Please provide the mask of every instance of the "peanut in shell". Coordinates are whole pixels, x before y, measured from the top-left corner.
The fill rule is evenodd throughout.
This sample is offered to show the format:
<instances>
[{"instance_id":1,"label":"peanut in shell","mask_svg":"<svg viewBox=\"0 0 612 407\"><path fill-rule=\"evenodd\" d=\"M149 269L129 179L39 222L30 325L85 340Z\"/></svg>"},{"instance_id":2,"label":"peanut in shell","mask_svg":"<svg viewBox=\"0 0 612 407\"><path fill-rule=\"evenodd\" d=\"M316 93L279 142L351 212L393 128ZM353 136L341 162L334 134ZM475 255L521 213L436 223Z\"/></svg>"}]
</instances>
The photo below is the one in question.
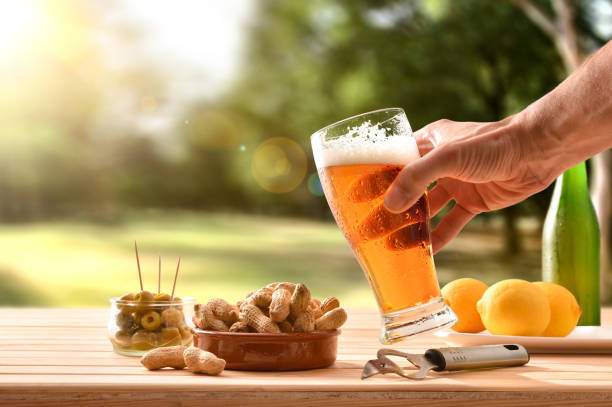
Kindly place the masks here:
<instances>
[{"instance_id":1,"label":"peanut in shell","mask_svg":"<svg viewBox=\"0 0 612 407\"><path fill-rule=\"evenodd\" d=\"M269 308L272 298L272 290L264 287L249 296L245 301L249 303L261 308Z\"/></svg>"},{"instance_id":2,"label":"peanut in shell","mask_svg":"<svg viewBox=\"0 0 612 407\"><path fill-rule=\"evenodd\" d=\"M340 306L339 301L336 297L327 297L322 303L320 307L323 314L324 314L331 310L339 307Z\"/></svg>"},{"instance_id":3,"label":"peanut in shell","mask_svg":"<svg viewBox=\"0 0 612 407\"><path fill-rule=\"evenodd\" d=\"M232 326L231 325L238 320L238 313L237 309L226 301L220 298L214 298L208 301L207 306L212 310L214 315L219 319L228 325Z\"/></svg>"},{"instance_id":4,"label":"peanut in shell","mask_svg":"<svg viewBox=\"0 0 612 407\"><path fill-rule=\"evenodd\" d=\"M291 298L291 294L287 289L282 288L274 291L272 295L269 311L270 318L275 322L280 322L285 320L290 312Z\"/></svg>"},{"instance_id":5,"label":"peanut in shell","mask_svg":"<svg viewBox=\"0 0 612 407\"><path fill-rule=\"evenodd\" d=\"M210 330L225 332L229 331L229 328L226 323L216 317L213 311L208 302L202 309L203 314L206 321L206 324Z\"/></svg>"},{"instance_id":6,"label":"peanut in shell","mask_svg":"<svg viewBox=\"0 0 612 407\"><path fill-rule=\"evenodd\" d=\"M310 292L306 286L300 283L296 285L295 291L293 293L291 300L290 312L293 317L297 318L297 316L307 309L310 302Z\"/></svg>"},{"instance_id":7,"label":"peanut in shell","mask_svg":"<svg viewBox=\"0 0 612 407\"><path fill-rule=\"evenodd\" d=\"M275 290L282 289L289 291L292 295L295 290L296 286L296 284L295 283L287 282L281 282L276 285Z\"/></svg>"},{"instance_id":8,"label":"peanut in shell","mask_svg":"<svg viewBox=\"0 0 612 407\"><path fill-rule=\"evenodd\" d=\"M279 327L269 318L265 316L259 308L252 304L243 304L240 313L241 318L248 326L261 333L280 333Z\"/></svg>"},{"instance_id":9,"label":"peanut in shell","mask_svg":"<svg viewBox=\"0 0 612 407\"><path fill-rule=\"evenodd\" d=\"M230 329L229 327L229 332L249 332L249 328L245 321L238 321L231 325Z\"/></svg>"},{"instance_id":10,"label":"peanut in shell","mask_svg":"<svg viewBox=\"0 0 612 407\"><path fill-rule=\"evenodd\" d=\"M315 322L314 313L310 309L306 309L299 314L298 315L293 325L293 332L310 332L314 331L315 327Z\"/></svg>"},{"instance_id":11,"label":"peanut in shell","mask_svg":"<svg viewBox=\"0 0 612 407\"><path fill-rule=\"evenodd\" d=\"M289 333L294 331L293 330L292 324L285 320L277 324L281 332L285 333Z\"/></svg>"},{"instance_id":12,"label":"peanut in shell","mask_svg":"<svg viewBox=\"0 0 612 407\"><path fill-rule=\"evenodd\" d=\"M338 329L345 323L347 319L347 315L346 311L342 308L336 308L329 311L315 321L315 326L316 330L321 331Z\"/></svg>"}]
</instances>

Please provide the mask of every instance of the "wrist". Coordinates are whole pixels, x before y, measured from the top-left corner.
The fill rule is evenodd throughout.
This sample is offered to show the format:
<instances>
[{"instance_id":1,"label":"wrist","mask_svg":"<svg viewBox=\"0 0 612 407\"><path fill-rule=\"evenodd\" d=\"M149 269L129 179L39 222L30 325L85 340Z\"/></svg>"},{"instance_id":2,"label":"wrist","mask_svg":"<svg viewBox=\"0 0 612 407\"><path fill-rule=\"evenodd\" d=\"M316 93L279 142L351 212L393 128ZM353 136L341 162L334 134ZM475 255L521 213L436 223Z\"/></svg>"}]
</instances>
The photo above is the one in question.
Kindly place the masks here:
<instances>
[{"instance_id":1,"label":"wrist","mask_svg":"<svg viewBox=\"0 0 612 407\"><path fill-rule=\"evenodd\" d=\"M522 111L508 118L507 128L513 135L513 141L518 146L521 161L531 169L531 173L542 183L548 185L554 181L563 171L581 161L571 156L571 151L567 147L567 133L558 132L553 126L549 126L538 111L531 105Z\"/></svg>"}]
</instances>

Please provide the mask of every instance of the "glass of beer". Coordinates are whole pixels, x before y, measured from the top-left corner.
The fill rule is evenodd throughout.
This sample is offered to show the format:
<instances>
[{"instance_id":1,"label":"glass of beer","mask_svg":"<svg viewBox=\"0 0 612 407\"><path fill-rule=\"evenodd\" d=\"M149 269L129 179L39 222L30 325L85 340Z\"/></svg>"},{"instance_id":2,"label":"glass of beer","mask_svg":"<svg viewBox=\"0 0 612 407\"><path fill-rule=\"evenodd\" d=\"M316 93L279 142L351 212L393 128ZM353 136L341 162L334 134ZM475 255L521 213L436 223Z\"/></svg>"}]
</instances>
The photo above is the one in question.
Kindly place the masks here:
<instances>
[{"instance_id":1,"label":"glass of beer","mask_svg":"<svg viewBox=\"0 0 612 407\"><path fill-rule=\"evenodd\" d=\"M333 124L314 133L311 138L314 157L325 196L337 223L345 236L367 278L376 298L382 315L383 325L380 340L386 344L399 341L409 336L455 324L458 319L442 299L436 275L431 246L428 197L427 190L414 206L399 214L390 213L384 206L383 197L388 188L405 165L420 157L409 123L403 109L391 108L358 115Z\"/></svg>"}]
</instances>

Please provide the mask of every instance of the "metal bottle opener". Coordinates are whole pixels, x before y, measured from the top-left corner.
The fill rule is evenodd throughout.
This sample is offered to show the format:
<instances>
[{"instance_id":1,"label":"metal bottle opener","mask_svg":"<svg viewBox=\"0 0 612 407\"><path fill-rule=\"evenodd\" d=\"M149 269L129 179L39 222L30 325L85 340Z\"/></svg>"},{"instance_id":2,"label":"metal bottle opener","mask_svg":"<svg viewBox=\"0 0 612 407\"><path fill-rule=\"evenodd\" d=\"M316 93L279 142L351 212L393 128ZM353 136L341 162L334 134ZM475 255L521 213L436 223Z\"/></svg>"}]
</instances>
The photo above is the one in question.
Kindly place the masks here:
<instances>
[{"instance_id":1,"label":"metal bottle opener","mask_svg":"<svg viewBox=\"0 0 612 407\"><path fill-rule=\"evenodd\" d=\"M438 371L445 371L499 367L519 366L528 363L529 355L527 351L521 344L506 344L504 345L491 345L468 347L457 347L428 349L423 355L406 353L391 349L380 349L377 353L377 359L369 360L365 365L360 378L365 379L377 374L394 373L409 379L424 379L431 370ZM405 370L392 361L388 356L398 356L406 359L419 370Z\"/></svg>"}]
</instances>

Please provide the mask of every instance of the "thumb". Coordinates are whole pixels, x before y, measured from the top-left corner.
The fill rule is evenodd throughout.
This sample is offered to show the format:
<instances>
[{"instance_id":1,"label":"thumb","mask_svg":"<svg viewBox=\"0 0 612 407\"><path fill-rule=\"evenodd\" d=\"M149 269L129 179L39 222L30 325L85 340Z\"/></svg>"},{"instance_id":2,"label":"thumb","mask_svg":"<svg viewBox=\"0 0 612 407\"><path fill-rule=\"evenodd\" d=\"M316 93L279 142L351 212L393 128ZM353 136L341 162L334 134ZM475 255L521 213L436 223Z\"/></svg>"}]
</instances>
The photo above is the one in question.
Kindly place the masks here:
<instances>
[{"instance_id":1,"label":"thumb","mask_svg":"<svg viewBox=\"0 0 612 407\"><path fill-rule=\"evenodd\" d=\"M456 161L446 148L437 148L420 158L405 166L391 185L386 193L384 200L385 205L388 210L393 213L399 213L404 211L411 207L424 193L429 185L437 179L455 175L455 169Z\"/></svg>"}]
</instances>

